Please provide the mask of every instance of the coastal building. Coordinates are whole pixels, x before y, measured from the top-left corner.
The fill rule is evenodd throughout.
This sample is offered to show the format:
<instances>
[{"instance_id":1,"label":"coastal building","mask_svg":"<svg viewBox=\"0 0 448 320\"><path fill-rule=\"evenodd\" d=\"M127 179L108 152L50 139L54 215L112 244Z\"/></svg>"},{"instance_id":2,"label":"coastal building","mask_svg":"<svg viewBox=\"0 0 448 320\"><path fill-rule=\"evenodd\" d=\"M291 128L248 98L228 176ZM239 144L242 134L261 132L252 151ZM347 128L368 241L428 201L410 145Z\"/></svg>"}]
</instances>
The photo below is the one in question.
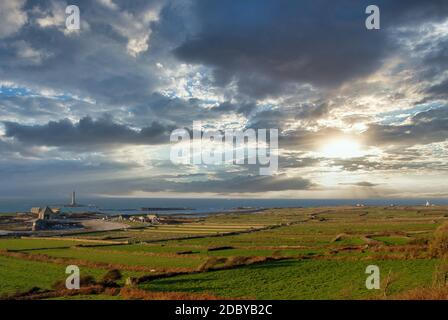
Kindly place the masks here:
<instances>
[{"instance_id":1,"label":"coastal building","mask_svg":"<svg viewBox=\"0 0 448 320\"><path fill-rule=\"evenodd\" d=\"M31 208L31 213L36 214L37 214L38 218L39 219L44 220L48 220L54 218L54 216L56 216L58 212L58 210L54 211L49 207L47 206L43 208L39 207L35 207Z\"/></svg>"},{"instance_id":2,"label":"coastal building","mask_svg":"<svg viewBox=\"0 0 448 320\"><path fill-rule=\"evenodd\" d=\"M47 205L45 208L41 209L38 215L38 219L47 220L52 219L55 214L54 213Z\"/></svg>"},{"instance_id":3,"label":"coastal building","mask_svg":"<svg viewBox=\"0 0 448 320\"><path fill-rule=\"evenodd\" d=\"M31 208L30 212L34 214L40 214L38 213L42 210L41 209L40 207L34 207L32 208Z\"/></svg>"},{"instance_id":4,"label":"coastal building","mask_svg":"<svg viewBox=\"0 0 448 320\"><path fill-rule=\"evenodd\" d=\"M146 217L146 221L152 223L158 223L160 222L159 219L158 215L154 214L148 214Z\"/></svg>"},{"instance_id":5,"label":"coastal building","mask_svg":"<svg viewBox=\"0 0 448 320\"><path fill-rule=\"evenodd\" d=\"M32 227L32 231L45 230L49 229L50 227L54 222L55 221L49 221L56 217L59 210L54 211L54 210L47 206L43 208L36 208L36 207L31 209L31 212L35 214L37 213L37 218L33 223Z\"/></svg>"}]
</instances>

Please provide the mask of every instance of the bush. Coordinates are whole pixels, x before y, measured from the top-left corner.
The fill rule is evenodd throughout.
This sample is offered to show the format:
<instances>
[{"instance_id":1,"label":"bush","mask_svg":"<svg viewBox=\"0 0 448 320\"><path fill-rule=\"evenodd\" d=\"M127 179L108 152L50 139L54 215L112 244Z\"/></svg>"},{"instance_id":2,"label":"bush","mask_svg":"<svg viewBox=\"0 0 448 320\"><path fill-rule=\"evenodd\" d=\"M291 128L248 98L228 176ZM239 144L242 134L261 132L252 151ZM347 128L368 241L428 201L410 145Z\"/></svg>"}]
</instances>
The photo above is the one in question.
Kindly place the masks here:
<instances>
[{"instance_id":1,"label":"bush","mask_svg":"<svg viewBox=\"0 0 448 320\"><path fill-rule=\"evenodd\" d=\"M80 279L80 287L86 287L95 285L96 283L95 278L89 275L87 276L81 276ZM57 290L63 290L67 289L65 280L59 280L52 284L52 289Z\"/></svg>"},{"instance_id":2,"label":"bush","mask_svg":"<svg viewBox=\"0 0 448 320\"><path fill-rule=\"evenodd\" d=\"M415 238L411 240L408 243L408 245L428 245L429 241L428 239L422 238Z\"/></svg>"},{"instance_id":3,"label":"bush","mask_svg":"<svg viewBox=\"0 0 448 320\"><path fill-rule=\"evenodd\" d=\"M236 266L243 265L247 263L251 260L251 257L241 256L236 256L232 257L229 257L227 261L226 262L226 266L231 267Z\"/></svg>"},{"instance_id":4,"label":"bush","mask_svg":"<svg viewBox=\"0 0 448 320\"><path fill-rule=\"evenodd\" d=\"M122 279L122 275L120 271L121 270L115 269L111 269L113 270L109 270L103 277L102 280L106 282L111 281L116 281Z\"/></svg>"},{"instance_id":5,"label":"bush","mask_svg":"<svg viewBox=\"0 0 448 320\"><path fill-rule=\"evenodd\" d=\"M180 255L193 254L194 252L190 250L185 250L187 251L181 251L175 253L178 255Z\"/></svg>"},{"instance_id":6,"label":"bush","mask_svg":"<svg viewBox=\"0 0 448 320\"><path fill-rule=\"evenodd\" d=\"M445 257L440 263L441 264L437 265L433 275L433 287L439 288L440 287L447 287L448 289L448 258Z\"/></svg>"},{"instance_id":7,"label":"bush","mask_svg":"<svg viewBox=\"0 0 448 320\"><path fill-rule=\"evenodd\" d=\"M448 300L448 287L432 287L430 288L416 288L399 294L395 296L391 297L391 299L400 300Z\"/></svg>"},{"instance_id":8,"label":"bush","mask_svg":"<svg viewBox=\"0 0 448 320\"><path fill-rule=\"evenodd\" d=\"M210 257L209 259L199 266L198 271L207 271L217 266L217 265L225 263L227 260L226 258Z\"/></svg>"},{"instance_id":9,"label":"bush","mask_svg":"<svg viewBox=\"0 0 448 320\"><path fill-rule=\"evenodd\" d=\"M234 247L230 246L213 246L215 247L210 247L206 250L210 252L213 251L227 250L234 249Z\"/></svg>"},{"instance_id":10,"label":"bush","mask_svg":"<svg viewBox=\"0 0 448 320\"><path fill-rule=\"evenodd\" d=\"M435 257L442 257L448 254L448 223L446 222L439 227L438 227L434 234L434 236L430 243L429 247L429 251L432 256Z\"/></svg>"}]
</instances>

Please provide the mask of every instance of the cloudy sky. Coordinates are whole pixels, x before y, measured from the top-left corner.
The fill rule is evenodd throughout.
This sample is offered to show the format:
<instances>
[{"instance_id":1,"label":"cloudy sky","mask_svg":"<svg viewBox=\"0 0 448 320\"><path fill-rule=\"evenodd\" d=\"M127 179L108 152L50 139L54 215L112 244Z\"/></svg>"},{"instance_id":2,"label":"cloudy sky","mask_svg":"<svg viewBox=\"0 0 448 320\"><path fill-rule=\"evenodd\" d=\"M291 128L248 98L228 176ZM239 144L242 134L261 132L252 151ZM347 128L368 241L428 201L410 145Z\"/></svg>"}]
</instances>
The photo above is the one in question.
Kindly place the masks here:
<instances>
[{"instance_id":1,"label":"cloudy sky","mask_svg":"<svg viewBox=\"0 0 448 320\"><path fill-rule=\"evenodd\" d=\"M57 0L0 0L0 191L0 197L61 196L75 189L84 194L120 196L331 198L355 197L448 197L448 0L338 0L231 0L227 1L193 0L118 1L110 0L61 1ZM279 170L274 176L260 176L257 165L175 165L170 160L170 134L174 128L191 128L195 119L214 129L279 128ZM75 3L81 10L81 30L72 32L65 27L65 7ZM381 30L367 30L365 8L374 3L381 9Z\"/></svg>"}]
</instances>

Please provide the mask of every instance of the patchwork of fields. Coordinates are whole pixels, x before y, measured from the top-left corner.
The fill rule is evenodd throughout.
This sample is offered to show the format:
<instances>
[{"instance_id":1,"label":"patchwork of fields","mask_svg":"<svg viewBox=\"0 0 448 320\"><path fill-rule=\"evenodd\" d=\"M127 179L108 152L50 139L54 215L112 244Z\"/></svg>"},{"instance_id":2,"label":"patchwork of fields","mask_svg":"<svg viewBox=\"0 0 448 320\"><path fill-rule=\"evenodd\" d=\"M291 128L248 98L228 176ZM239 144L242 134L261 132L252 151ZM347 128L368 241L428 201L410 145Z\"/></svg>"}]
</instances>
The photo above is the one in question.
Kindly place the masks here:
<instances>
[{"instance_id":1,"label":"patchwork of fields","mask_svg":"<svg viewBox=\"0 0 448 320\"><path fill-rule=\"evenodd\" d=\"M154 226L118 231L110 231L72 235L68 238L0 238L0 294L3 298L52 299L101 299L144 298L157 299L184 297L207 297L273 299L391 299L403 296L412 289L445 285L440 282L441 274L448 273L448 266L443 255L431 253L435 231L448 220L448 208L440 207L370 207L361 208L340 207L311 209L274 209L252 214L217 215L199 219L190 219L184 223ZM66 280L65 267L69 265L78 265L83 277L90 276L90 282L82 285L86 288L77 295L57 287L57 283ZM377 290L366 290L365 282L367 275L364 271L368 265L377 265L381 272L381 288ZM115 279L112 285L105 285L105 275L111 270L119 270L122 277Z\"/></svg>"}]
</instances>

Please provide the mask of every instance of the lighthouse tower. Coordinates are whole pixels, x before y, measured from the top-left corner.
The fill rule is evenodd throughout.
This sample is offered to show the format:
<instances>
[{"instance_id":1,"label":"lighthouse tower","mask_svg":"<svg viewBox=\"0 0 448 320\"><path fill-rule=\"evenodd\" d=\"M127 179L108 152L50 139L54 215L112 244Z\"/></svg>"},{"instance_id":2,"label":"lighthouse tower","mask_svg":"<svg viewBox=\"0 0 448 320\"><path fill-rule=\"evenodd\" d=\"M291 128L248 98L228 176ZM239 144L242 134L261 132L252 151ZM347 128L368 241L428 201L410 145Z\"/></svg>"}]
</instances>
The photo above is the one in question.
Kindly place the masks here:
<instances>
[{"instance_id":1,"label":"lighthouse tower","mask_svg":"<svg viewBox=\"0 0 448 320\"><path fill-rule=\"evenodd\" d=\"M75 191L73 191L71 195L71 203L70 205L74 207L75 205L76 207L76 198Z\"/></svg>"}]
</instances>

